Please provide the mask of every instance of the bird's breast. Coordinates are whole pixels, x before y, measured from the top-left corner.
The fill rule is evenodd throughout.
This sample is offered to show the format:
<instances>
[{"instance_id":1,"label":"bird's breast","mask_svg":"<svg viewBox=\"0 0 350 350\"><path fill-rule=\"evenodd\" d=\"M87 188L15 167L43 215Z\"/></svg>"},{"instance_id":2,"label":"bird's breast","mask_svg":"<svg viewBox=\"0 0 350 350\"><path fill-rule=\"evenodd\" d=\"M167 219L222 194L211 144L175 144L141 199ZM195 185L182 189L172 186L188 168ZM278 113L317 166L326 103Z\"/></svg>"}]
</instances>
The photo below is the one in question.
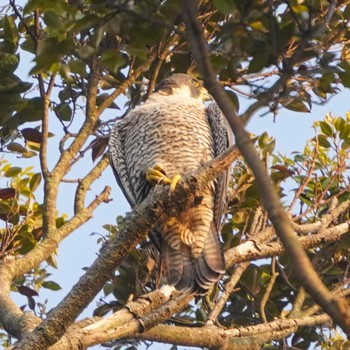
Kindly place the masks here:
<instances>
[{"instance_id":1,"label":"bird's breast","mask_svg":"<svg viewBox=\"0 0 350 350\"><path fill-rule=\"evenodd\" d=\"M145 108L139 108L137 119L130 127L126 135L125 142L125 151L127 159L127 164L131 164L134 169L129 169L137 175L158 164L162 166L168 177L178 174L182 175L188 172L196 169L202 164L213 158L213 140L207 117L205 111L205 107L197 104L163 104L161 105L142 106Z\"/></svg>"}]
</instances>

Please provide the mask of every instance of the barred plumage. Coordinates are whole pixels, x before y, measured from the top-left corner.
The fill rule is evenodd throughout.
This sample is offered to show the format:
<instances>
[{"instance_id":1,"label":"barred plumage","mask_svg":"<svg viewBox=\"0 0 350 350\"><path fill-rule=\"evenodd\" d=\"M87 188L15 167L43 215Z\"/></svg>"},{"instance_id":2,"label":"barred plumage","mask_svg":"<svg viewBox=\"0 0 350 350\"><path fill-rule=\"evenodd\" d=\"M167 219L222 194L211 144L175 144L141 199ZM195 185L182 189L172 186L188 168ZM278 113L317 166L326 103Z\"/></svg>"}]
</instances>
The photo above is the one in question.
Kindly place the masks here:
<instances>
[{"instance_id":1,"label":"barred plumage","mask_svg":"<svg viewBox=\"0 0 350 350\"><path fill-rule=\"evenodd\" d=\"M169 179L177 175L184 176L225 151L232 142L226 122L216 104L211 104L206 108L203 102L203 95L206 91L198 80L186 74L174 74L163 81L145 103L132 110L113 128L109 143L109 150L111 163L118 182L131 205L135 206L146 198L152 185L147 179L147 172L149 168L161 167ZM227 171L214 182L209 184L198 196L203 198L200 204L181 213L176 217L172 217L155 227L154 232L159 234L161 242L161 259L168 282L180 290L207 290L225 270L225 264L218 236L221 224L227 186Z\"/></svg>"}]
</instances>

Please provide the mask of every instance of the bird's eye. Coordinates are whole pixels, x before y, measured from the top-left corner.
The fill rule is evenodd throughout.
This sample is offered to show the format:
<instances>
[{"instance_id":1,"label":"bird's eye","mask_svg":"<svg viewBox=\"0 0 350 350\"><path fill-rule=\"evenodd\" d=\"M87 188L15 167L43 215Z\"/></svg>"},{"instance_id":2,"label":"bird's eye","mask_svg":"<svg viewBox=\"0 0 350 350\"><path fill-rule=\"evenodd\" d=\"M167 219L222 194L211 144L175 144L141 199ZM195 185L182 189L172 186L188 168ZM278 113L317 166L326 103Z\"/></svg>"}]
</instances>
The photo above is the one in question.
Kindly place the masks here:
<instances>
[{"instance_id":1,"label":"bird's eye","mask_svg":"<svg viewBox=\"0 0 350 350\"><path fill-rule=\"evenodd\" d=\"M200 84L198 80L196 79L191 79L191 82L193 86L198 87L200 86Z\"/></svg>"}]
</instances>

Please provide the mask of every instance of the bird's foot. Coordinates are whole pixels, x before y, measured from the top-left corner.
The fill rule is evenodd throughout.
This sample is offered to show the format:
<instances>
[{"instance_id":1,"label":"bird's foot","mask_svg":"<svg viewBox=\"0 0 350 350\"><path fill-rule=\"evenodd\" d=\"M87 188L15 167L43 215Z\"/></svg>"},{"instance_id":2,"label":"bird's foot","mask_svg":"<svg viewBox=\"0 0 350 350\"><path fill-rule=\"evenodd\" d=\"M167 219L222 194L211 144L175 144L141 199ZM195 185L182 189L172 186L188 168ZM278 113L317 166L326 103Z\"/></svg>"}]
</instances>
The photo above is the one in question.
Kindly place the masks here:
<instances>
[{"instance_id":1,"label":"bird's foot","mask_svg":"<svg viewBox=\"0 0 350 350\"><path fill-rule=\"evenodd\" d=\"M159 165L157 165L153 168L148 168L146 172L146 178L150 183L155 184L169 184L170 186L170 192L172 192L175 190L176 186L181 179L181 175L176 175L171 178L167 177L165 172L163 168Z\"/></svg>"}]
</instances>

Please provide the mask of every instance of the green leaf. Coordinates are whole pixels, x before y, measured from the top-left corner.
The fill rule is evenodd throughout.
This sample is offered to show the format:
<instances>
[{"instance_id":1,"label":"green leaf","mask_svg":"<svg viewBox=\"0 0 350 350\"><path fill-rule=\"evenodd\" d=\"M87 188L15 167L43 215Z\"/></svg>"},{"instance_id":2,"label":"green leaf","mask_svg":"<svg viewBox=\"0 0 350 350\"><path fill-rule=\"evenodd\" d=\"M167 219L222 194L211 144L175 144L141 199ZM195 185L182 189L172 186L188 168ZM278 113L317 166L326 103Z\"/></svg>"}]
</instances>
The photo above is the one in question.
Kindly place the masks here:
<instances>
[{"instance_id":1,"label":"green leaf","mask_svg":"<svg viewBox=\"0 0 350 350\"><path fill-rule=\"evenodd\" d=\"M55 107L54 110L55 113L58 118L63 121L70 121L72 117L72 110L69 104L64 102Z\"/></svg>"},{"instance_id":2,"label":"green leaf","mask_svg":"<svg viewBox=\"0 0 350 350\"><path fill-rule=\"evenodd\" d=\"M70 61L69 61L68 65L72 73L80 75L81 77L85 77L87 76L86 65L82 60L76 60L78 59Z\"/></svg>"},{"instance_id":3,"label":"green leaf","mask_svg":"<svg viewBox=\"0 0 350 350\"><path fill-rule=\"evenodd\" d=\"M19 174L22 170L22 168L20 167L10 167L9 169L5 171L4 176L7 177L14 177Z\"/></svg>"},{"instance_id":4,"label":"green leaf","mask_svg":"<svg viewBox=\"0 0 350 350\"><path fill-rule=\"evenodd\" d=\"M226 15L230 14L234 8L235 6L234 1L230 0L213 0L213 5L221 12Z\"/></svg>"},{"instance_id":5,"label":"green leaf","mask_svg":"<svg viewBox=\"0 0 350 350\"><path fill-rule=\"evenodd\" d=\"M319 144L319 145L325 148L329 148L331 147L331 143L328 141L326 136L324 135L319 135L317 136L317 140Z\"/></svg>"},{"instance_id":6,"label":"green leaf","mask_svg":"<svg viewBox=\"0 0 350 350\"><path fill-rule=\"evenodd\" d=\"M331 126L326 122L324 121L320 121L320 126L321 130L326 136L331 137L333 136L333 130Z\"/></svg>"},{"instance_id":7,"label":"green leaf","mask_svg":"<svg viewBox=\"0 0 350 350\"><path fill-rule=\"evenodd\" d=\"M309 108L308 107L302 100L298 99L294 99L294 100L286 105L285 106L286 109L291 110L297 112L301 112L305 113L306 112L310 112Z\"/></svg>"},{"instance_id":8,"label":"green leaf","mask_svg":"<svg viewBox=\"0 0 350 350\"><path fill-rule=\"evenodd\" d=\"M248 73L254 73L258 72L262 70L266 67L268 66L269 62L268 56L262 53L258 53L260 54L255 55L251 61L250 61L248 69Z\"/></svg>"},{"instance_id":9,"label":"green leaf","mask_svg":"<svg viewBox=\"0 0 350 350\"><path fill-rule=\"evenodd\" d=\"M341 149L346 150L350 148L350 139L346 139L348 140L344 140L341 145Z\"/></svg>"},{"instance_id":10,"label":"green leaf","mask_svg":"<svg viewBox=\"0 0 350 350\"><path fill-rule=\"evenodd\" d=\"M12 210L11 206L1 201L0 202L0 214L3 215L8 215L11 211ZM1 219L3 219L2 216Z\"/></svg>"},{"instance_id":11,"label":"green leaf","mask_svg":"<svg viewBox=\"0 0 350 350\"><path fill-rule=\"evenodd\" d=\"M30 83L24 82L14 74L9 75L11 76L1 77L0 78L0 94L15 94L22 93L27 91L31 88L32 84Z\"/></svg>"},{"instance_id":12,"label":"green leaf","mask_svg":"<svg viewBox=\"0 0 350 350\"><path fill-rule=\"evenodd\" d=\"M23 156L25 158L29 158L33 157L37 155L37 153L33 151L28 151L24 153Z\"/></svg>"},{"instance_id":13,"label":"green leaf","mask_svg":"<svg viewBox=\"0 0 350 350\"><path fill-rule=\"evenodd\" d=\"M118 69L119 69L124 66L125 66L125 59L122 54L118 53L115 49L108 49L102 54L101 58L101 62L110 72L117 73Z\"/></svg>"},{"instance_id":14,"label":"green leaf","mask_svg":"<svg viewBox=\"0 0 350 350\"><path fill-rule=\"evenodd\" d=\"M107 296L111 294L112 292L113 294L114 289L114 285L111 283L106 283L103 288L104 295Z\"/></svg>"},{"instance_id":15,"label":"green leaf","mask_svg":"<svg viewBox=\"0 0 350 350\"><path fill-rule=\"evenodd\" d=\"M37 121L41 120L42 112L42 99L39 97L35 97L29 100L25 100L24 105L15 116L20 122L21 123Z\"/></svg>"},{"instance_id":16,"label":"green leaf","mask_svg":"<svg viewBox=\"0 0 350 350\"><path fill-rule=\"evenodd\" d=\"M334 75L332 72L328 72L324 74L323 74L320 80L319 81L319 85L318 87L320 91L326 93L331 92L331 85L334 81L335 80Z\"/></svg>"},{"instance_id":17,"label":"green leaf","mask_svg":"<svg viewBox=\"0 0 350 350\"><path fill-rule=\"evenodd\" d=\"M65 218L63 216L61 217L56 218L56 227L58 228L62 226L65 222Z\"/></svg>"},{"instance_id":18,"label":"green leaf","mask_svg":"<svg viewBox=\"0 0 350 350\"><path fill-rule=\"evenodd\" d=\"M338 74L340 78L343 85L348 88L350 87L350 72L346 71L344 72L338 72Z\"/></svg>"},{"instance_id":19,"label":"green leaf","mask_svg":"<svg viewBox=\"0 0 350 350\"><path fill-rule=\"evenodd\" d=\"M202 308L200 308L196 310L196 317L197 321L202 322L202 323L206 322L208 317L207 314L207 312Z\"/></svg>"},{"instance_id":20,"label":"green leaf","mask_svg":"<svg viewBox=\"0 0 350 350\"><path fill-rule=\"evenodd\" d=\"M90 45L86 44L81 47L77 48L75 48L75 52L80 58L85 59L89 58L90 57L96 53L96 49Z\"/></svg>"},{"instance_id":21,"label":"green leaf","mask_svg":"<svg viewBox=\"0 0 350 350\"><path fill-rule=\"evenodd\" d=\"M345 124L341 130L340 128L339 135L340 139L344 140L349 138L350 136L350 126L348 123L346 126Z\"/></svg>"},{"instance_id":22,"label":"green leaf","mask_svg":"<svg viewBox=\"0 0 350 350\"><path fill-rule=\"evenodd\" d=\"M7 15L5 15L3 19L4 23L4 33L5 43L9 43L11 44L13 53L15 52L18 44L19 38L19 37L16 25L12 17Z\"/></svg>"},{"instance_id":23,"label":"green leaf","mask_svg":"<svg viewBox=\"0 0 350 350\"><path fill-rule=\"evenodd\" d=\"M48 289L53 291L57 291L61 289L62 289L61 286L57 283L53 281L46 281L42 283L42 287L46 289Z\"/></svg>"},{"instance_id":24,"label":"green leaf","mask_svg":"<svg viewBox=\"0 0 350 350\"><path fill-rule=\"evenodd\" d=\"M6 146L7 150L11 152L23 154L23 153L27 152L26 148L21 145L21 144L15 142L11 142Z\"/></svg>"},{"instance_id":25,"label":"green leaf","mask_svg":"<svg viewBox=\"0 0 350 350\"><path fill-rule=\"evenodd\" d=\"M265 154L267 153L271 154L274 151L275 147L275 140L272 140L272 141L265 145L263 149L263 150Z\"/></svg>"},{"instance_id":26,"label":"green leaf","mask_svg":"<svg viewBox=\"0 0 350 350\"><path fill-rule=\"evenodd\" d=\"M58 70L60 61L64 56L70 54L75 46L73 41L70 37L63 40L59 40L58 38L49 37L39 42L39 54L35 58L36 65L30 70L29 74L47 73L51 71L53 72Z\"/></svg>"},{"instance_id":27,"label":"green leaf","mask_svg":"<svg viewBox=\"0 0 350 350\"><path fill-rule=\"evenodd\" d=\"M231 100L233 104L235 107L235 111L238 112L239 108L239 100L237 94L231 90L226 90L225 88L225 91L228 96Z\"/></svg>"},{"instance_id":28,"label":"green leaf","mask_svg":"<svg viewBox=\"0 0 350 350\"><path fill-rule=\"evenodd\" d=\"M34 192L38 187L41 181L42 177L41 173L38 173L34 174L29 183L29 187L32 192Z\"/></svg>"},{"instance_id":29,"label":"green leaf","mask_svg":"<svg viewBox=\"0 0 350 350\"><path fill-rule=\"evenodd\" d=\"M104 304L98 307L94 310L93 315L96 316L102 317L104 316L113 309L113 306L109 304Z\"/></svg>"},{"instance_id":30,"label":"green leaf","mask_svg":"<svg viewBox=\"0 0 350 350\"><path fill-rule=\"evenodd\" d=\"M106 230L111 234L116 234L118 231L117 227L113 225L107 224L103 225L102 227Z\"/></svg>"},{"instance_id":31,"label":"green leaf","mask_svg":"<svg viewBox=\"0 0 350 350\"><path fill-rule=\"evenodd\" d=\"M0 53L0 71L2 76L4 76L12 73L17 69L19 62L18 56L14 54Z\"/></svg>"},{"instance_id":32,"label":"green leaf","mask_svg":"<svg viewBox=\"0 0 350 350\"><path fill-rule=\"evenodd\" d=\"M309 206L312 206L313 202L307 195L302 193L299 197L302 201L303 202Z\"/></svg>"},{"instance_id":33,"label":"green leaf","mask_svg":"<svg viewBox=\"0 0 350 350\"><path fill-rule=\"evenodd\" d=\"M338 117L333 120L333 123L337 131L341 131L344 127L345 125L345 121L342 117Z\"/></svg>"}]
</instances>

